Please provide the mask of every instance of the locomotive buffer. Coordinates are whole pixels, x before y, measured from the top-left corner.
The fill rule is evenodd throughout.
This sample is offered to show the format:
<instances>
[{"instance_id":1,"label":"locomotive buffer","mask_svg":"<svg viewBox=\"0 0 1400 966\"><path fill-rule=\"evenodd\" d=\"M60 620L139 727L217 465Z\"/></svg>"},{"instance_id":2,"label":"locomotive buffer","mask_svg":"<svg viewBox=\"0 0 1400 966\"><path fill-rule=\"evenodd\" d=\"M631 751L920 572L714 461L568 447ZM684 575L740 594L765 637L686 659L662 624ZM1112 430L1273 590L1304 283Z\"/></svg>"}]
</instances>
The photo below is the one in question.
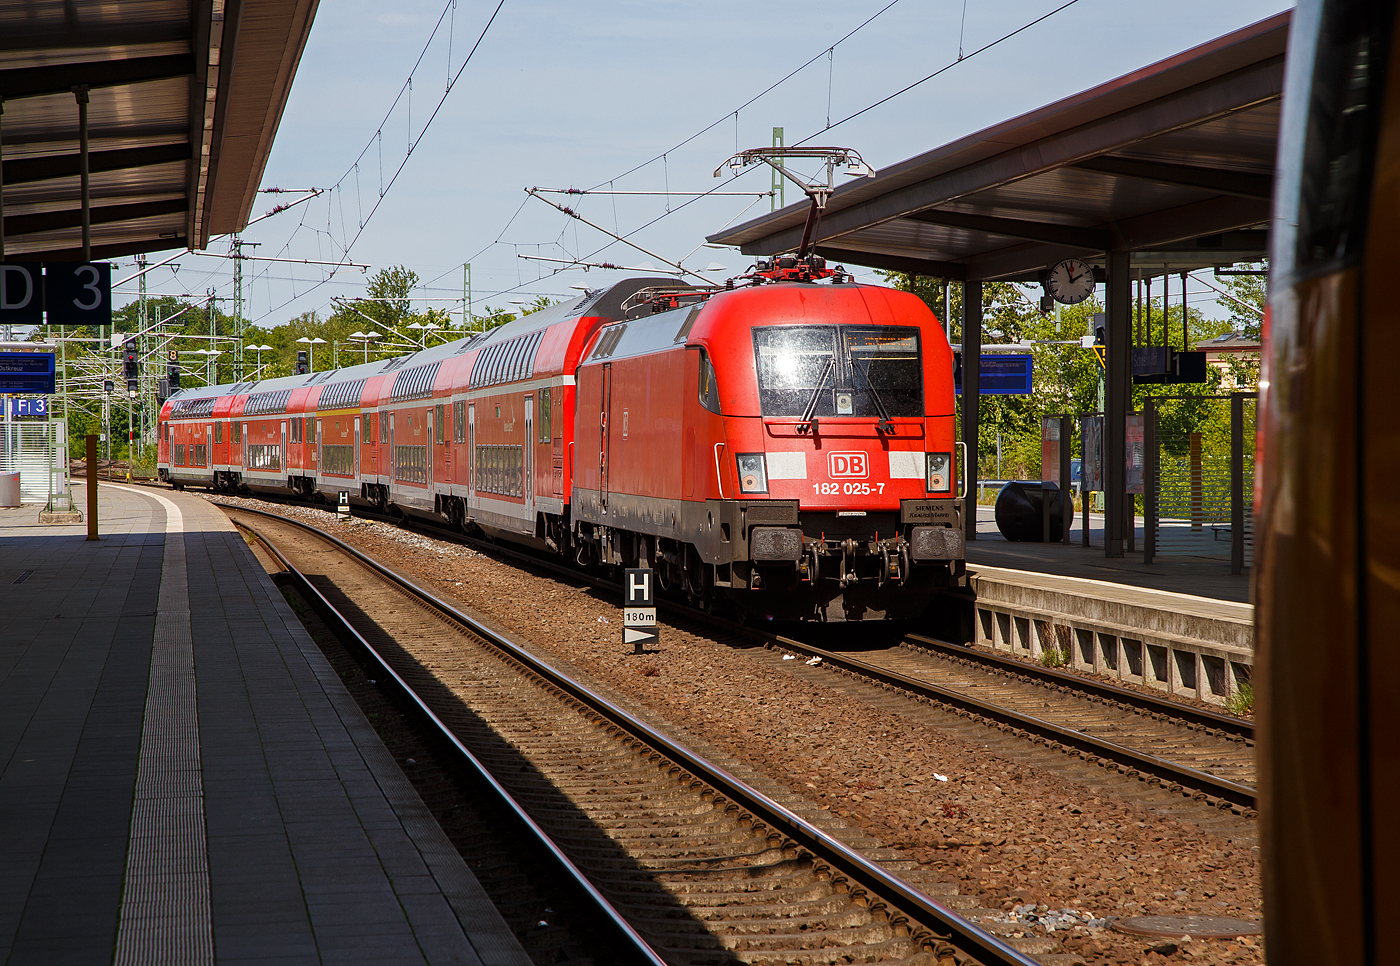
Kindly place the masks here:
<instances>
[{"instance_id":1,"label":"locomotive buffer","mask_svg":"<svg viewBox=\"0 0 1400 966\"><path fill-rule=\"evenodd\" d=\"M645 646L659 644L654 596L654 573L651 569L627 568L624 574L625 603L623 617L624 643L634 644L634 654L643 654Z\"/></svg>"}]
</instances>

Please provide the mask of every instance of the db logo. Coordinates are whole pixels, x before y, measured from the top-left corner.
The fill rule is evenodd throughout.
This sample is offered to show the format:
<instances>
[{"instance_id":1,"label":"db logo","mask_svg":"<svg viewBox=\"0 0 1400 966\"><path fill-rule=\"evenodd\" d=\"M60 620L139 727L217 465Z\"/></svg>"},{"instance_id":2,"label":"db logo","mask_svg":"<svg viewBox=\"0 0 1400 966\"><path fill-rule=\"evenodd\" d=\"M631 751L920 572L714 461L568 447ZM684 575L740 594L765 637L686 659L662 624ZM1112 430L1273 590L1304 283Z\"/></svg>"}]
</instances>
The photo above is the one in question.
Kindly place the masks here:
<instances>
[{"instance_id":1,"label":"db logo","mask_svg":"<svg viewBox=\"0 0 1400 966\"><path fill-rule=\"evenodd\" d=\"M868 459L867 454L859 452L833 452L828 456L829 474L831 478L850 478L863 479L868 477Z\"/></svg>"}]
</instances>

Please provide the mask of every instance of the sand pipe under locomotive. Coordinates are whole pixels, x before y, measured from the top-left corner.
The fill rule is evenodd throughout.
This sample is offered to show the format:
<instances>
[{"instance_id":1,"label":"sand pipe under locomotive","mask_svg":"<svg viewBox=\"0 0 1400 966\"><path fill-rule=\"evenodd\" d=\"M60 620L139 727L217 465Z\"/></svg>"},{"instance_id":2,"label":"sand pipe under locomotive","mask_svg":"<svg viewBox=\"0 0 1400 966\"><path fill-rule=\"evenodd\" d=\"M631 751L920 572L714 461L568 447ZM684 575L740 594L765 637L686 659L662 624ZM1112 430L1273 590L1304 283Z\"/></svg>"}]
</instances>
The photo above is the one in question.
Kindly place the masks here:
<instances>
[{"instance_id":1,"label":"sand pipe under locomotive","mask_svg":"<svg viewBox=\"0 0 1400 966\"><path fill-rule=\"evenodd\" d=\"M953 432L952 357L942 329L924 302L907 293L857 284L819 257L778 256L718 291L679 286L643 288L624 303L625 317L601 328L579 362L572 536L580 562L622 566L650 563L661 584L702 602L721 597L758 619L832 621L933 616L949 635L963 637L970 619Z\"/></svg>"}]
</instances>

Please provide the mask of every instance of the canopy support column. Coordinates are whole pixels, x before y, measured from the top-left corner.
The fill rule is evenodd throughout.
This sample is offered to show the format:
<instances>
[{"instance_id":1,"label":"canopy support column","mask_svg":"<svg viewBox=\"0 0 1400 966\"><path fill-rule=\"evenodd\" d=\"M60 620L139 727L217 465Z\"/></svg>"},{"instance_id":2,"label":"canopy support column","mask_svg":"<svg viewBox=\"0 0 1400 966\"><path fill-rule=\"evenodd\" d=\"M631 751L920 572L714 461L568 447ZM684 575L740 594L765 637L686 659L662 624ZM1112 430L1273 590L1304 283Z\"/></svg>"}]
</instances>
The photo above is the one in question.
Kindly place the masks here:
<instances>
[{"instance_id":1,"label":"canopy support column","mask_svg":"<svg viewBox=\"0 0 1400 966\"><path fill-rule=\"evenodd\" d=\"M978 472L978 450L980 407L980 370L982 307L982 281L968 281L963 284L962 362L962 439L966 448L966 467L964 471L968 486L964 507L965 538L969 542L976 540L977 530Z\"/></svg>"},{"instance_id":2,"label":"canopy support column","mask_svg":"<svg viewBox=\"0 0 1400 966\"><path fill-rule=\"evenodd\" d=\"M1104 520L1106 558L1124 557L1125 519L1125 491L1126 419L1131 400L1132 289L1130 275L1130 255L1126 252L1110 252L1107 256L1106 309L1106 385L1105 389L1104 460L1105 515Z\"/></svg>"}]
</instances>

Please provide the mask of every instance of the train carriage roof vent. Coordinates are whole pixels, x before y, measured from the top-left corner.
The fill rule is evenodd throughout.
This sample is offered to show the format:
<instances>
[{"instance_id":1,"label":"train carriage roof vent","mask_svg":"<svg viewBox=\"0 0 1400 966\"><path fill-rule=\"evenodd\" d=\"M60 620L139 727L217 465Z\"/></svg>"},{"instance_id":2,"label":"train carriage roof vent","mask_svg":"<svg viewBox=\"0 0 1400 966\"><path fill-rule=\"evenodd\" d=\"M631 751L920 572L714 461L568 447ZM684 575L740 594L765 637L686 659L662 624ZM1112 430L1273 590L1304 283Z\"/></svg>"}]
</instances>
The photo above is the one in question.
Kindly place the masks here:
<instances>
[{"instance_id":1,"label":"train carriage roof vent","mask_svg":"<svg viewBox=\"0 0 1400 966\"><path fill-rule=\"evenodd\" d=\"M317 410L331 410L357 407L365 384L364 379L331 384L322 391L317 403Z\"/></svg>"},{"instance_id":2,"label":"train carriage roof vent","mask_svg":"<svg viewBox=\"0 0 1400 966\"><path fill-rule=\"evenodd\" d=\"M546 330L541 329L512 339L487 346L476 358L469 381L469 389L482 388L530 378L534 375L535 361Z\"/></svg>"},{"instance_id":3,"label":"train carriage roof vent","mask_svg":"<svg viewBox=\"0 0 1400 966\"><path fill-rule=\"evenodd\" d=\"M244 408L242 416L251 416L286 413L291 393L291 389L278 391L258 393L250 396Z\"/></svg>"},{"instance_id":4,"label":"train carriage roof vent","mask_svg":"<svg viewBox=\"0 0 1400 966\"><path fill-rule=\"evenodd\" d=\"M181 400L176 402L171 412L171 418L205 418L211 416L218 397L208 396L209 397Z\"/></svg>"},{"instance_id":5,"label":"train carriage roof vent","mask_svg":"<svg viewBox=\"0 0 1400 966\"><path fill-rule=\"evenodd\" d=\"M391 372L403 366L408 360L412 358L412 355L396 356L388 360L383 367L381 371L384 373Z\"/></svg>"},{"instance_id":6,"label":"train carriage roof vent","mask_svg":"<svg viewBox=\"0 0 1400 966\"><path fill-rule=\"evenodd\" d=\"M396 376L390 398L391 403L427 397L432 395L434 382L440 363L435 362L401 370Z\"/></svg>"}]
</instances>

